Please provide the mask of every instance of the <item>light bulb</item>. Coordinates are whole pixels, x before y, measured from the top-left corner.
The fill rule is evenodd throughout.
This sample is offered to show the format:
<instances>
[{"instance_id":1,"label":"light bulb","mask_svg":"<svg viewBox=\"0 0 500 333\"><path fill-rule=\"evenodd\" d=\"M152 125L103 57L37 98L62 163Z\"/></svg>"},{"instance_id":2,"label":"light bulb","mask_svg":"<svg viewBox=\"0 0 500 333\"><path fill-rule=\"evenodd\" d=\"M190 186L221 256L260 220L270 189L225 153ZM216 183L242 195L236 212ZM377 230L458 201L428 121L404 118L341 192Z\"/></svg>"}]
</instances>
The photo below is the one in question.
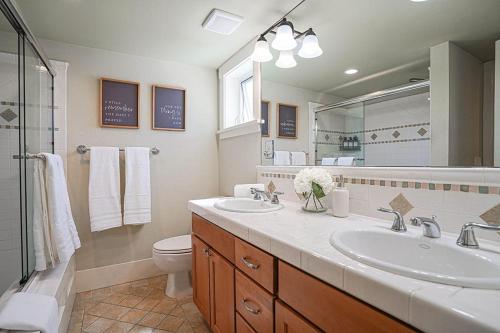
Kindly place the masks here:
<instances>
[{"instance_id":1,"label":"light bulb","mask_svg":"<svg viewBox=\"0 0 500 333\"><path fill-rule=\"evenodd\" d=\"M278 59L275 64L277 67L282 68L291 68L296 66L297 64L296 60L294 58L292 49L287 51L281 51Z\"/></svg>"},{"instance_id":2,"label":"light bulb","mask_svg":"<svg viewBox=\"0 0 500 333\"><path fill-rule=\"evenodd\" d=\"M258 62L266 62L271 61L273 57L269 49L269 45L266 39L262 36L260 36L255 45L254 50L251 56L251 60Z\"/></svg>"},{"instance_id":3,"label":"light bulb","mask_svg":"<svg viewBox=\"0 0 500 333\"><path fill-rule=\"evenodd\" d=\"M318 39L315 33L314 33L311 28L306 34L302 42L302 45L298 53L299 56L303 58L314 58L320 56L323 52L319 45Z\"/></svg>"},{"instance_id":4,"label":"light bulb","mask_svg":"<svg viewBox=\"0 0 500 333\"><path fill-rule=\"evenodd\" d=\"M277 28L276 36L272 43L272 47L277 50L281 51L285 51L294 49L298 45L294 37L293 24L287 21L283 21Z\"/></svg>"}]
</instances>

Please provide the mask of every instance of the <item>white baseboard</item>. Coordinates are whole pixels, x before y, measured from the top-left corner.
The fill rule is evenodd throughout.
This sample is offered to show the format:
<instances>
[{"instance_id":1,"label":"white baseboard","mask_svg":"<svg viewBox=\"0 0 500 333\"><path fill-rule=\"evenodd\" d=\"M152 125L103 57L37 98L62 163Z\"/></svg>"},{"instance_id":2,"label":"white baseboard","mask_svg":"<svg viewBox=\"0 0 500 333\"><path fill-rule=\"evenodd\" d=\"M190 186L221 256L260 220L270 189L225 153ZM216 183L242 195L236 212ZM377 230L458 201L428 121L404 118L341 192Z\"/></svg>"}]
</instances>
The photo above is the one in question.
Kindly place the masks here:
<instances>
[{"instance_id":1,"label":"white baseboard","mask_svg":"<svg viewBox=\"0 0 500 333\"><path fill-rule=\"evenodd\" d=\"M105 266L89 269L76 271L76 286L77 292L81 292L101 288L132 281L156 276L164 274L154 263L152 258Z\"/></svg>"}]
</instances>

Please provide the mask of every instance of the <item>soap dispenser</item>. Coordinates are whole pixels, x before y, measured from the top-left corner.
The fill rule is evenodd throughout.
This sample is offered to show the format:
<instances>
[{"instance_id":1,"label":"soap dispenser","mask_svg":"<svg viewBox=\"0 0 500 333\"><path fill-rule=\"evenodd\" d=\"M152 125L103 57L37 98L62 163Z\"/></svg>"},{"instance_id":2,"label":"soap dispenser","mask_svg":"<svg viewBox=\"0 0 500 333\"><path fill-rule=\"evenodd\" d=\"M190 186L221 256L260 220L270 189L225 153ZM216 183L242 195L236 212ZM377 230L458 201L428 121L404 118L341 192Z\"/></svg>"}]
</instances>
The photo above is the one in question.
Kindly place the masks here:
<instances>
[{"instance_id":1,"label":"soap dispenser","mask_svg":"<svg viewBox=\"0 0 500 333\"><path fill-rule=\"evenodd\" d=\"M337 187L333 189L332 196L332 200L331 204L332 208L332 216L339 217L343 218L348 217L349 213L349 193L348 189L344 186L344 179L341 174L340 179L341 180L337 183Z\"/></svg>"}]
</instances>

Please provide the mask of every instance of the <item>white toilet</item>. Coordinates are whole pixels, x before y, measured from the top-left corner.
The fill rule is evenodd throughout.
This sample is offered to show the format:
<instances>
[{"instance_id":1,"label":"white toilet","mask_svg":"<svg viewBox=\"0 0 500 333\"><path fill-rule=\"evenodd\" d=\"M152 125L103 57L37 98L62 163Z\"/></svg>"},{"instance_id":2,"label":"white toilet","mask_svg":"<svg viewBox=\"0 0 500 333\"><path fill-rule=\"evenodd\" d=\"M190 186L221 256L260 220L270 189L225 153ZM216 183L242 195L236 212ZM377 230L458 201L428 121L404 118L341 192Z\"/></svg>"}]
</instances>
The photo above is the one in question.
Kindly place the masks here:
<instances>
[{"instance_id":1,"label":"white toilet","mask_svg":"<svg viewBox=\"0 0 500 333\"><path fill-rule=\"evenodd\" d=\"M168 274L166 290L166 295L173 298L177 298L192 295L191 271L192 257L191 235L184 235L180 236L164 239L153 244L152 255L154 261L158 268Z\"/></svg>"}]
</instances>

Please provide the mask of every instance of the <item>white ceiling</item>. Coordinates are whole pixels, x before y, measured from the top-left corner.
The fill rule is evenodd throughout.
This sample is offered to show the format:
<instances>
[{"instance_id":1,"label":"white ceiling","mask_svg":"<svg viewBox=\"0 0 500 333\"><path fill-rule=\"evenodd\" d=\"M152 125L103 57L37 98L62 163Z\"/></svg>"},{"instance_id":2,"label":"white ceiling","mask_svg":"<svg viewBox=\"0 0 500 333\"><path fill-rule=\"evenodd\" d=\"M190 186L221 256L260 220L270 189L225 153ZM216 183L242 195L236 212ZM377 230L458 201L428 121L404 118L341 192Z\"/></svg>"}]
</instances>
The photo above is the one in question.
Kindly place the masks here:
<instances>
[{"instance_id":1,"label":"white ceiling","mask_svg":"<svg viewBox=\"0 0 500 333\"><path fill-rule=\"evenodd\" d=\"M410 77L427 77L429 47L448 40L453 41L485 61L494 57L491 40L500 39L500 0L432 0L417 3L406 0L308 0L289 16L298 31L313 27L318 36L325 54L317 59L297 59L299 64L295 69L279 69L274 66L274 61L263 66L264 78L316 91L327 92L340 96L349 97L407 82ZM167 60L177 61L216 68L250 40L263 31L300 1L298 0L68 0L16 0L31 29L37 37L108 50ZM218 8L242 16L246 19L234 34L226 36L203 30L201 24L212 8ZM344 70L352 67L357 68L361 71L353 76L344 75Z\"/></svg>"},{"instance_id":2,"label":"white ceiling","mask_svg":"<svg viewBox=\"0 0 500 333\"><path fill-rule=\"evenodd\" d=\"M283 15L289 9L293 7L297 0L282 0L276 1L260 0L104 0L17 0L16 2L30 28L37 37L90 47L161 59L181 62L217 68L241 47ZM226 36L203 30L201 24L205 18L213 8L218 8L244 17L244 22L231 36Z\"/></svg>"}]
</instances>

